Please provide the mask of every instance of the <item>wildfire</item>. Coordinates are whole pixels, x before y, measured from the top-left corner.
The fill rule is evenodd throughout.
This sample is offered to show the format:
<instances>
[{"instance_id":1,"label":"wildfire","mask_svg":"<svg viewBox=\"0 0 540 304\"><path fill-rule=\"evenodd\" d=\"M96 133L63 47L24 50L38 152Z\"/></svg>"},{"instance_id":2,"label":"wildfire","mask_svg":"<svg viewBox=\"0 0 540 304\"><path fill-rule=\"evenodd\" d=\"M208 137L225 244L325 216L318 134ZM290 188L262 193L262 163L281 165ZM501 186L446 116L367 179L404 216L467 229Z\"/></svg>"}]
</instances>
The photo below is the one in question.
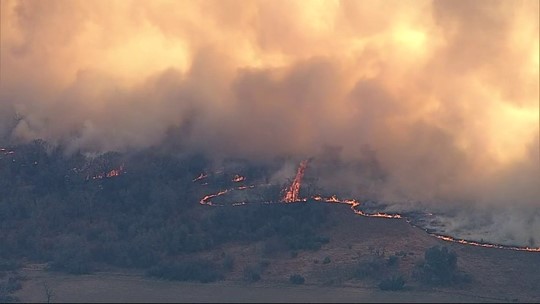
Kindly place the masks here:
<instances>
[{"instance_id":1,"label":"wildfire","mask_svg":"<svg viewBox=\"0 0 540 304\"><path fill-rule=\"evenodd\" d=\"M209 200L211 199L225 194L232 191L237 190L241 190L252 189L256 187L258 185L251 185L247 186L240 186L220 191L218 193L212 194L207 195L202 198L199 203L203 205L210 205L214 206L216 204L214 204ZM233 204L233 206L242 205L246 204L246 202L240 202L242 203L237 203Z\"/></svg>"},{"instance_id":2,"label":"wildfire","mask_svg":"<svg viewBox=\"0 0 540 304\"><path fill-rule=\"evenodd\" d=\"M360 202L356 200L350 199L341 200L335 195L324 199L321 195L316 195L312 197L313 200L318 201L329 203L335 203L351 205L350 206L354 213L362 216L369 217L385 218L398 219L403 217L399 214L392 214L379 212L373 213L366 213L360 210L356 209L356 207L360 206Z\"/></svg>"},{"instance_id":3,"label":"wildfire","mask_svg":"<svg viewBox=\"0 0 540 304\"><path fill-rule=\"evenodd\" d=\"M360 202L353 200L343 200L339 199L336 195L332 195L331 197L325 198L319 195L311 196L311 199L328 203L338 203L350 205L354 213L360 215L368 217L387 218L398 219L403 217L398 214L391 214L379 212L373 213L372 214L366 213L360 210L356 209L360 204ZM299 197L299 192L302 180L309 160L305 160L301 162L294 180L290 187L285 189L285 197L281 200L287 203L302 202L307 201L307 199Z\"/></svg>"},{"instance_id":4,"label":"wildfire","mask_svg":"<svg viewBox=\"0 0 540 304\"><path fill-rule=\"evenodd\" d=\"M213 203L209 200L211 199L225 194L231 190L227 189L225 190L223 190L217 193L204 196L200 201L200 204L203 205L211 205L212 207Z\"/></svg>"},{"instance_id":5,"label":"wildfire","mask_svg":"<svg viewBox=\"0 0 540 304\"><path fill-rule=\"evenodd\" d=\"M439 235L431 233L428 233L431 235L437 238L445 241L463 244L468 245L478 246L487 248L491 248L506 249L521 251L536 252L540 252L540 248L528 247L509 246L505 245L485 243L478 242L461 239L455 238L449 236Z\"/></svg>"},{"instance_id":6,"label":"wildfire","mask_svg":"<svg viewBox=\"0 0 540 304\"><path fill-rule=\"evenodd\" d=\"M251 185L247 186L240 186L234 189L239 190L252 189L256 187L256 185Z\"/></svg>"},{"instance_id":7,"label":"wildfire","mask_svg":"<svg viewBox=\"0 0 540 304\"><path fill-rule=\"evenodd\" d=\"M110 178L120 176L123 172L124 174L124 167L122 164L120 167L116 169L112 169L111 171L97 175L91 177L91 179L95 180L96 179ZM85 179L89 180L90 178L89 176Z\"/></svg>"},{"instance_id":8,"label":"wildfire","mask_svg":"<svg viewBox=\"0 0 540 304\"><path fill-rule=\"evenodd\" d=\"M192 182L196 182L196 181L204 179L204 178L208 177L208 175L203 173L202 172L199 176L192 180Z\"/></svg>"},{"instance_id":9,"label":"wildfire","mask_svg":"<svg viewBox=\"0 0 540 304\"><path fill-rule=\"evenodd\" d=\"M285 190L285 194L282 200L283 201L287 203L291 203L299 201L299 192L301 184L304 174L306 168L309 161L310 160L303 160L300 164L299 169L298 167L297 173L291 185Z\"/></svg>"},{"instance_id":10,"label":"wildfire","mask_svg":"<svg viewBox=\"0 0 540 304\"><path fill-rule=\"evenodd\" d=\"M245 180L246 178L243 176L239 176L241 175L236 174L232 180L234 182L240 182Z\"/></svg>"},{"instance_id":11,"label":"wildfire","mask_svg":"<svg viewBox=\"0 0 540 304\"><path fill-rule=\"evenodd\" d=\"M12 154L16 153L12 150L9 150L5 148L0 148L0 153L7 154L7 155Z\"/></svg>"},{"instance_id":12,"label":"wildfire","mask_svg":"<svg viewBox=\"0 0 540 304\"><path fill-rule=\"evenodd\" d=\"M122 166L118 169L114 169L108 172L106 175L107 178L118 176L122 173L123 169L123 166Z\"/></svg>"},{"instance_id":13,"label":"wildfire","mask_svg":"<svg viewBox=\"0 0 540 304\"><path fill-rule=\"evenodd\" d=\"M395 213L386 213L382 212L368 213L357 208L362 204L358 201L353 199L341 199L334 195L328 197L324 197L320 195L313 195L310 199L315 201L328 203L349 205L351 209L355 214L367 217L379 218L398 219L404 218L401 214ZM455 238L448 236L432 233L424 229L428 234L444 241L488 248L493 248L532 252L540 252L540 248L512 246L479 242ZM309 199L299 197L299 192L304 174L309 160L305 160L301 162L296 175L291 185L285 188L285 194L281 201L286 203L305 202ZM217 193L204 196L201 200L199 204L213 206L223 206L214 204L210 200L218 196L224 195L229 192L235 190L242 190L254 188L262 185L256 185L244 186L245 185L221 191ZM236 174L233 180L235 182L244 181L243 177ZM233 203L232 206L241 206L248 203L246 201ZM203 174L193 181L207 177ZM425 214L429 216L434 216L430 213ZM409 224L409 219L405 218Z\"/></svg>"}]
</instances>

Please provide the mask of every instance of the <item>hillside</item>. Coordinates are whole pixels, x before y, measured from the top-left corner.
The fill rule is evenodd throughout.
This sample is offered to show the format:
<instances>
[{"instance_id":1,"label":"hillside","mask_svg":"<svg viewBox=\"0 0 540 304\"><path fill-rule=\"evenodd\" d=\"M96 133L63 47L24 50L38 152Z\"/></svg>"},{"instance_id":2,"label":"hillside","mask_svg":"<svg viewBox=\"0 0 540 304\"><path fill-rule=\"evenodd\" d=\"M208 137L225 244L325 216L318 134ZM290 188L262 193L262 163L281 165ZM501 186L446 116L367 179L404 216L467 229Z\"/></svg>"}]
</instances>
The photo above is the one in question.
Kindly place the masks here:
<instances>
[{"instance_id":1,"label":"hillside","mask_svg":"<svg viewBox=\"0 0 540 304\"><path fill-rule=\"evenodd\" d=\"M540 254L498 249L481 248L445 242L430 236L423 231L412 227L403 220L366 218L354 215L345 205L323 205L329 217L329 228L324 232L331 240L317 251L301 250L294 258L289 251L267 253L263 242L225 244L214 249L192 255L217 261L222 261L223 254L234 257L234 267L222 282L202 284L184 283L144 278L140 272L111 269L107 272L98 272L92 275L72 276L42 271L24 271L31 278L23 284L24 288L16 294L22 301L41 301L43 294L41 283L47 281L56 291L57 300L74 301L85 301L95 299L106 301L239 301L244 302L255 301L330 302L381 301L404 302L410 301L461 302L537 302L540 298L537 283L540 278ZM464 286L430 288L417 282L410 276L415 263L421 259L425 250L434 245L446 245L458 253L458 266L472 275L474 281ZM403 251L407 254L399 257L399 272L406 275L406 290L398 292L381 291L376 287L377 280L370 278L360 279L347 277L359 263L373 256L376 252L387 257ZM248 265L265 265L259 281L250 283L245 281L243 271ZM291 285L287 280L292 273L302 274L307 279L303 286ZM219 290L219 297L210 296L215 290ZM86 286L74 292L74 286ZM329 257L330 263L323 263L325 257ZM203 206L199 212L208 212Z\"/></svg>"},{"instance_id":2,"label":"hillside","mask_svg":"<svg viewBox=\"0 0 540 304\"><path fill-rule=\"evenodd\" d=\"M379 293L378 287L383 281L398 277L404 278L403 292L446 292L463 294L478 299L537 301L539 297L537 283L540 278L540 253L487 248L442 241L411 225L404 219L373 218L356 215L347 204L339 204L334 196L331 203L318 202L315 198L303 201L317 187L301 187L304 166L300 166L294 180L271 184L267 177L283 166L283 159L260 163L234 159L222 162L223 168L206 175L212 163L200 155L174 155L152 150L133 153L109 153L92 157L77 153L68 155L42 141L2 149L0 156L0 275L0 295L4 301L16 300L10 296L16 294L24 302L36 277L34 272L27 270L32 265L42 265L38 277L63 278L58 284L98 276L109 277L107 273L131 273L144 280L162 279L219 284L225 282L250 286L290 286L290 275L302 277L306 286L361 288ZM436 245L442 245L457 255L457 264L452 266L448 283L442 284L425 281L418 273L426 251ZM284 188L290 203L281 202Z\"/></svg>"}]
</instances>

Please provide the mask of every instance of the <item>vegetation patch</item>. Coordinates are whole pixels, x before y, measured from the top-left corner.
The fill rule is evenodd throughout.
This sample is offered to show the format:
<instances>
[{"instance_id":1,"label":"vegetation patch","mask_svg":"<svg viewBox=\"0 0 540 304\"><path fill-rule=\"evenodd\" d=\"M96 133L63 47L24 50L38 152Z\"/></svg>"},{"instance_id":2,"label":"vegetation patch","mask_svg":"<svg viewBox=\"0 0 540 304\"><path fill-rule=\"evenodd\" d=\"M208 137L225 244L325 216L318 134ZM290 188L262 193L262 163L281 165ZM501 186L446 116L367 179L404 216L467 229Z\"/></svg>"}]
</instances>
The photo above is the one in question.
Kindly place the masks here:
<instances>
[{"instance_id":1,"label":"vegetation patch","mask_svg":"<svg viewBox=\"0 0 540 304\"><path fill-rule=\"evenodd\" d=\"M472 282L472 277L468 274L458 269L457 264L457 254L444 246L435 246L425 250L424 259L416 267L413 273L413 277L426 284L434 286L442 286L454 284L463 284Z\"/></svg>"},{"instance_id":2,"label":"vegetation patch","mask_svg":"<svg viewBox=\"0 0 540 304\"><path fill-rule=\"evenodd\" d=\"M43 263L48 262L51 270L74 274L88 274L103 264L127 268L149 269L151 273L163 273L164 277L185 278L159 268L185 255L216 249L225 244L263 242L265 254L306 250L317 250L330 241L322 232L327 222L327 213L324 207L317 204L253 204L240 208L233 207L213 208L197 204L204 195L232 187L231 180L208 176L208 186L203 187L192 179L213 164L201 154L175 156L150 149L127 154L112 152L89 158L79 152L66 155L61 146L52 146L40 139L13 147L14 153L0 159L1 174L0 180L0 269L8 270L17 266L3 261L19 261L25 258L32 262ZM269 172L282 163L263 165L245 162L241 173L252 181L263 180ZM280 200L281 184L261 189L260 197ZM219 266L227 272L234 267L233 259L229 259ZM174 262L172 266L181 273L188 268ZM237 165L238 160L224 160L225 166L229 161ZM210 275L207 280L213 280L218 275ZM116 172L110 178L108 172Z\"/></svg>"},{"instance_id":3,"label":"vegetation patch","mask_svg":"<svg viewBox=\"0 0 540 304\"><path fill-rule=\"evenodd\" d=\"M303 284L304 284L305 280L305 278L299 274L294 274L289 277L289 279L290 283L298 285Z\"/></svg>"},{"instance_id":4,"label":"vegetation patch","mask_svg":"<svg viewBox=\"0 0 540 304\"><path fill-rule=\"evenodd\" d=\"M161 263L158 265L151 268L147 271L147 276L156 277L169 280L184 281L197 281L204 283L212 282L223 279L223 273L218 265L210 261L202 259L198 259L194 260L178 261L167 263Z\"/></svg>"},{"instance_id":5,"label":"vegetation patch","mask_svg":"<svg viewBox=\"0 0 540 304\"><path fill-rule=\"evenodd\" d=\"M405 284L405 279L404 281L403 276L399 275L400 276L393 276L389 278L383 279L378 285L378 287L382 290L387 290L394 291L401 290L403 289Z\"/></svg>"}]
</instances>

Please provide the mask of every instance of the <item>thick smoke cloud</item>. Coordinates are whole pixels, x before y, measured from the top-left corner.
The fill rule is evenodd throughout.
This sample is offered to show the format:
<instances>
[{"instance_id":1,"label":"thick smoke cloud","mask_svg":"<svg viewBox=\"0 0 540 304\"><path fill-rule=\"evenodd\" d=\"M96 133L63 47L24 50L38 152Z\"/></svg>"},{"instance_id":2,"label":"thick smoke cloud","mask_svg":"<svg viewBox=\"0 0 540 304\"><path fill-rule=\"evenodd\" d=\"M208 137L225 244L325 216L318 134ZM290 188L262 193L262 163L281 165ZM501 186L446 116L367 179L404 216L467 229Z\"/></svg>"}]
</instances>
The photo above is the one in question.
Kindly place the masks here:
<instances>
[{"instance_id":1,"label":"thick smoke cloud","mask_svg":"<svg viewBox=\"0 0 540 304\"><path fill-rule=\"evenodd\" d=\"M182 149L202 151L219 158L229 156L264 158L283 155L306 157L325 154L325 147L338 147L337 159L345 163L369 158L384 175L380 182L373 182L373 176L350 168L333 174L329 185L342 184L356 194L368 189L387 201L417 201L488 207L511 205L530 209L537 213L540 205L539 122L539 1L278 1L74 1L25 1L9 0L1 2L0 137L6 142L26 141L39 138L66 146L68 151L121 151L174 141ZM522 230L534 234L530 225L524 224Z\"/></svg>"}]
</instances>

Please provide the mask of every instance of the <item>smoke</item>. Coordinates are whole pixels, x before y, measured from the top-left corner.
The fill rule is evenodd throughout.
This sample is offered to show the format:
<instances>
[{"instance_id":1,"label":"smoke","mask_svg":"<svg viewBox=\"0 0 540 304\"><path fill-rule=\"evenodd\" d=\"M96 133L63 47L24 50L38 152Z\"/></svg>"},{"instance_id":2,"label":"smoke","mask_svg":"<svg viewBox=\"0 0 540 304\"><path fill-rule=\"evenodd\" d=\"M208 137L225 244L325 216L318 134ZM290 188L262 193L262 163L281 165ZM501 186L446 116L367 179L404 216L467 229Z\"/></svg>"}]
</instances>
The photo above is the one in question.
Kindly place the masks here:
<instances>
[{"instance_id":1,"label":"smoke","mask_svg":"<svg viewBox=\"0 0 540 304\"><path fill-rule=\"evenodd\" d=\"M356 193L369 190L388 201L412 200L465 206L470 204L493 207L509 205L536 209L540 206L539 121L539 1L397 1L159 1L61 0L39 1L1 1L0 138L7 142L22 142L39 138L67 147L67 151L124 151L168 143L180 150L204 151L214 157L236 156L255 159L287 155L301 158L324 154L324 147L339 147L338 158L345 164L363 162L368 174L349 169L330 178Z\"/></svg>"}]
</instances>

